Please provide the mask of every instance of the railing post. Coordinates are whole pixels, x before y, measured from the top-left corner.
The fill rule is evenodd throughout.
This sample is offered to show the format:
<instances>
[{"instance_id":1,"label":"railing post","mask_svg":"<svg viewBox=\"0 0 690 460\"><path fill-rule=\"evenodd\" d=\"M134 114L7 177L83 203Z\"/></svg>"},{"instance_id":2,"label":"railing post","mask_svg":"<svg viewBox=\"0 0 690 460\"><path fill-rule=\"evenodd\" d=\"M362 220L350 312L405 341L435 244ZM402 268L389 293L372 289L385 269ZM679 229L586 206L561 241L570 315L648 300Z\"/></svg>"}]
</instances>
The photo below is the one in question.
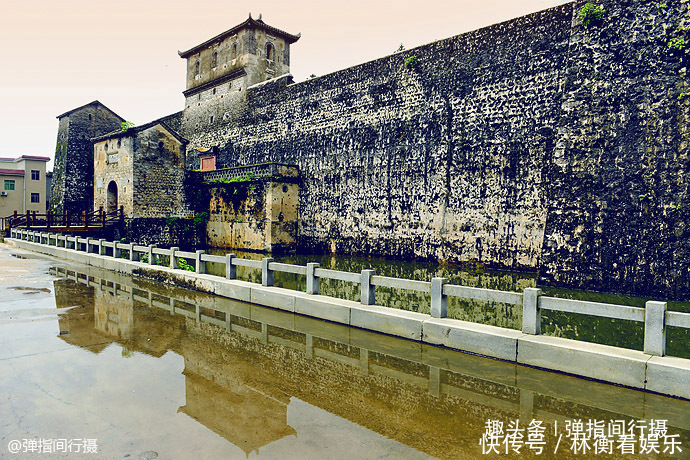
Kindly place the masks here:
<instances>
[{"instance_id":1,"label":"railing post","mask_svg":"<svg viewBox=\"0 0 690 460\"><path fill-rule=\"evenodd\" d=\"M665 356L666 336L665 317L667 306L667 302L647 301L645 307L644 345L644 353L656 356Z\"/></svg>"},{"instance_id":2,"label":"railing post","mask_svg":"<svg viewBox=\"0 0 690 460\"><path fill-rule=\"evenodd\" d=\"M102 206L100 207L99 208L99 215L102 228L103 227L105 227L105 214Z\"/></svg>"},{"instance_id":3,"label":"railing post","mask_svg":"<svg viewBox=\"0 0 690 460\"><path fill-rule=\"evenodd\" d=\"M236 254L226 254L226 262L225 260L226 268L226 275L225 275L227 279L236 279L237 277L236 271L236 267L233 263L233 259L236 258Z\"/></svg>"},{"instance_id":4,"label":"railing post","mask_svg":"<svg viewBox=\"0 0 690 460\"><path fill-rule=\"evenodd\" d=\"M179 249L179 247L171 247L170 250L170 261L169 266L171 269L175 269L179 268L175 254Z\"/></svg>"},{"instance_id":5,"label":"railing post","mask_svg":"<svg viewBox=\"0 0 690 460\"><path fill-rule=\"evenodd\" d=\"M119 248L119 244L117 241L113 241L113 257L116 258L120 258L121 256L121 249Z\"/></svg>"},{"instance_id":6,"label":"railing post","mask_svg":"<svg viewBox=\"0 0 690 460\"><path fill-rule=\"evenodd\" d=\"M103 243L105 242L105 239L99 239L98 242L97 246L98 250L98 255L103 255L104 247Z\"/></svg>"},{"instance_id":7,"label":"railing post","mask_svg":"<svg viewBox=\"0 0 690 460\"><path fill-rule=\"evenodd\" d=\"M91 237L87 237L86 240L86 253L91 253L91 243L92 239Z\"/></svg>"},{"instance_id":8,"label":"railing post","mask_svg":"<svg viewBox=\"0 0 690 460\"><path fill-rule=\"evenodd\" d=\"M269 267L269 263L273 262L273 258L267 257L262 258L262 286L273 286L274 282L274 276L273 271Z\"/></svg>"},{"instance_id":9,"label":"railing post","mask_svg":"<svg viewBox=\"0 0 690 460\"><path fill-rule=\"evenodd\" d=\"M315 275L315 270L320 267L320 263L307 263L306 270L306 294L318 295L320 291L320 278Z\"/></svg>"},{"instance_id":10,"label":"railing post","mask_svg":"<svg viewBox=\"0 0 690 460\"><path fill-rule=\"evenodd\" d=\"M49 228L51 227L52 219L52 214L50 210L47 210L46 212L47 228Z\"/></svg>"},{"instance_id":11,"label":"railing post","mask_svg":"<svg viewBox=\"0 0 690 460\"><path fill-rule=\"evenodd\" d=\"M443 286L449 281L445 278L441 277L436 277L431 279L431 309L430 313L433 318L447 318L447 296L443 292Z\"/></svg>"},{"instance_id":12,"label":"railing post","mask_svg":"<svg viewBox=\"0 0 690 460\"><path fill-rule=\"evenodd\" d=\"M83 223L84 227L88 227L88 219L86 211L82 211Z\"/></svg>"},{"instance_id":13,"label":"railing post","mask_svg":"<svg viewBox=\"0 0 690 460\"><path fill-rule=\"evenodd\" d=\"M206 262L201 259L202 254L206 254L204 250L197 250L195 253L195 272L201 274L206 273Z\"/></svg>"},{"instance_id":14,"label":"railing post","mask_svg":"<svg viewBox=\"0 0 690 460\"><path fill-rule=\"evenodd\" d=\"M134 243L130 243L129 246L129 260L132 261L139 261L140 259L140 257L138 253L135 253L134 247L135 245Z\"/></svg>"},{"instance_id":15,"label":"railing post","mask_svg":"<svg viewBox=\"0 0 690 460\"><path fill-rule=\"evenodd\" d=\"M66 210L64 215L65 221L65 225L68 229L69 228L71 224L70 220L70 214L69 210Z\"/></svg>"},{"instance_id":16,"label":"railing post","mask_svg":"<svg viewBox=\"0 0 690 460\"><path fill-rule=\"evenodd\" d=\"M148 260L148 264L150 265L154 265L154 257L153 248L157 246L156 244L149 244L147 248Z\"/></svg>"},{"instance_id":17,"label":"railing post","mask_svg":"<svg viewBox=\"0 0 690 460\"><path fill-rule=\"evenodd\" d=\"M361 273L361 303L364 305L375 305L375 286L371 282L371 277L375 275L375 270L371 269L364 269Z\"/></svg>"},{"instance_id":18,"label":"railing post","mask_svg":"<svg viewBox=\"0 0 690 460\"><path fill-rule=\"evenodd\" d=\"M539 298L542 293L541 289L535 288L525 288L523 292L523 307L522 332L526 334L536 335L540 335L541 331L541 311L539 303Z\"/></svg>"}]
</instances>

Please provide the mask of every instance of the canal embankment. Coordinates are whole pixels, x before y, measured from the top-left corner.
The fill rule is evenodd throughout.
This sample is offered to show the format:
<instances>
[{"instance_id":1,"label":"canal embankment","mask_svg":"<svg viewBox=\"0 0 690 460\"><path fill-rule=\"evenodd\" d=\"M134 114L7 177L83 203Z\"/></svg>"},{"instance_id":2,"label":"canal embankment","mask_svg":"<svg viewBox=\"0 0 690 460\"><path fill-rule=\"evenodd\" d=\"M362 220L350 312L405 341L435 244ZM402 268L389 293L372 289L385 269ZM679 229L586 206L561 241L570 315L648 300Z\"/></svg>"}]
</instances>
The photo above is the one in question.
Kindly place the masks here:
<instances>
[{"instance_id":1,"label":"canal embankment","mask_svg":"<svg viewBox=\"0 0 690 460\"><path fill-rule=\"evenodd\" d=\"M199 251L195 253L112 242L18 231L6 241L18 247L116 272L158 280L229 298L433 345L441 346L502 360L678 397L690 399L690 360L664 355L666 326L690 328L690 314L667 311L664 302L648 302L645 308L630 307L551 298L541 295L540 289L528 288L519 293L450 285L439 279L426 282L378 276L370 271L351 273L320 269L317 265L297 266L272 262L269 258L259 261L209 255ZM645 349L641 351L540 335L541 310L569 311L643 322L645 326ZM523 306L523 327L520 331L446 318L444 308L448 296L495 299ZM399 287L424 292L431 296L431 315L387 308L375 304L375 286ZM359 302L318 295L319 279L333 277L361 285L362 298ZM288 271L307 277L307 293L271 286L274 271ZM262 284L233 279L233 271L236 266L246 266L262 271ZM204 273L204 262L226 263L226 278ZM195 259L195 273L176 268L177 257ZM151 264L155 254L169 256L170 266L165 267ZM138 259L138 255L146 255L147 264ZM128 251L129 259L123 259L121 251Z\"/></svg>"}]
</instances>

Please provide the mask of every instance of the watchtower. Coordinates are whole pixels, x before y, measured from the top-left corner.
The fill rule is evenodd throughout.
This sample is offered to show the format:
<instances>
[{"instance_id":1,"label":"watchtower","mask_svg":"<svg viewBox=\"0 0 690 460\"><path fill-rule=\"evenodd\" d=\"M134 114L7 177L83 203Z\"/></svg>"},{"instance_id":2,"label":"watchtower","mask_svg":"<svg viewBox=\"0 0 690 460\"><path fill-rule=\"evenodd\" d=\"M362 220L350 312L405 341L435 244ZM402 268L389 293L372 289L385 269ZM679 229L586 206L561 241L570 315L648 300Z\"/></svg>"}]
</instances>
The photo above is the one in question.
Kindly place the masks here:
<instances>
[{"instance_id":1,"label":"watchtower","mask_svg":"<svg viewBox=\"0 0 690 460\"><path fill-rule=\"evenodd\" d=\"M254 20L250 14L247 20L236 26L184 52L178 52L180 57L187 60L187 69L186 88L184 92L186 108L199 107L207 100L229 93L241 91L254 84L289 73L290 55L290 45L300 39L300 34L293 35L266 24L261 18Z\"/></svg>"}]
</instances>

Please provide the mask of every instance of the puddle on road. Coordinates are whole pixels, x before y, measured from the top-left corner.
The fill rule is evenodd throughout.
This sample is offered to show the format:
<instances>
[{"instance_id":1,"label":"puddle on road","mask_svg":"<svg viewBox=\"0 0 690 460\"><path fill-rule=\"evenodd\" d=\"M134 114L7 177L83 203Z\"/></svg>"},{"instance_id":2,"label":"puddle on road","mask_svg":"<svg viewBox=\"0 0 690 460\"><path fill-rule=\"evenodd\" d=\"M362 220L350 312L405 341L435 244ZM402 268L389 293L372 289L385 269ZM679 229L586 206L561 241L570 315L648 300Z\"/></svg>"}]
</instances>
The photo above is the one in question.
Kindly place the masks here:
<instances>
[{"instance_id":1,"label":"puddle on road","mask_svg":"<svg viewBox=\"0 0 690 460\"><path fill-rule=\"evenodd\" d=\"M0 324L0 347L12 353L0 356L0 429L5 445L11 439L44 437L97 438L101 458L140 458L193 459L247 458L308 459L430 458L455 459L498 458L483 455L479 442L489 418L507 424L519 418L522 428L533 419L542 421L546 429L544 458L600 458L595 455L573 455L566 434L566 421L571 420L666 420L669 434L677 434L684 451L670 458L687 458L690 451L690 402L593 382L460 353L117 274L90 267L60 265L51 269L53 309L81 305L67 311L51 324ZM533 457L526 446L510 458ZM557 455L552 455L559 437L563 435ZM607 458L641 458L613 454Z\"/></svg>"}]
</instances>

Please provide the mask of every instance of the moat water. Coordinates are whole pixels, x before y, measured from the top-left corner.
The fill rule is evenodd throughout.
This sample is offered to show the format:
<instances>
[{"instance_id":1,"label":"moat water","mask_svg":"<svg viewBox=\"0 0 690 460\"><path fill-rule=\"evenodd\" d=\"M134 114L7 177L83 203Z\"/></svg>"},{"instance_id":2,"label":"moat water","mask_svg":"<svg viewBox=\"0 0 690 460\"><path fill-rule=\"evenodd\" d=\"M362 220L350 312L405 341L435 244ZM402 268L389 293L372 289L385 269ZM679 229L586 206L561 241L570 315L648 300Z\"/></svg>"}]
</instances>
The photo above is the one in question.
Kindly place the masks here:
<instances>
[{"instance_id":1,"label":"moat water","mask_svg":"<svg viewBox=\"0 0 690 460\"><path fill-rule=\"evenodd\" d=\"M667 431L684 449L669 458L690 458L690 402L538 370L442 349L79 265L59 261L0 246L0 441L0 458L215 459L421 459L532 458L537 456L523 444L519 453L483 455L480 440L490 419L507 424L518 419L523 427L535 419L545 428L542 458L600 458L592 452L574 455L566 428L572 420L643 424L651 420L666 420ZM9 454L10 441L40 439L95 439L99 454ZM530 281L515 274L469 273L460 275L486 287L520 286ZM421 278L438 272L416 264L389 274ZM491 321L516 321L506 313L478 308L473 314ZM615 447L609 458L664 458L668 455L623 455ZM367 262L353 259L350 266L328 265L353 270ZM277 275L277 284L293 282ZM392 295L386 302L404 302Z\"/></svg>"}]
</instances>

